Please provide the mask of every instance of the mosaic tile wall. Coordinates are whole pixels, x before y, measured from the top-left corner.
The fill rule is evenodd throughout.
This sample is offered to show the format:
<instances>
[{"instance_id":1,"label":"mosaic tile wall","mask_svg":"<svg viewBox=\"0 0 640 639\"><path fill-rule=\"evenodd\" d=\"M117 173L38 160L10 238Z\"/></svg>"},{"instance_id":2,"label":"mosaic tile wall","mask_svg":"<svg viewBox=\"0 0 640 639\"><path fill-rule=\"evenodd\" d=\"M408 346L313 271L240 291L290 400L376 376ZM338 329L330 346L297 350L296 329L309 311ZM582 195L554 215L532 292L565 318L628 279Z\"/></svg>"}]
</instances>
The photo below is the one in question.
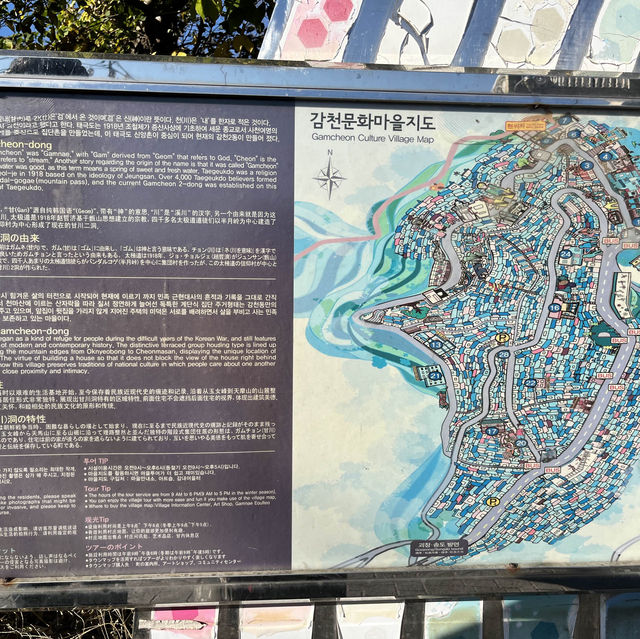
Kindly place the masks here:
<instances>
[{"instance_id":1,"label":"mosaic tile wall","mask_svg":"<svg viewBox=\"0 0 640 639\"><path fill-rule=\"evenodd\" d=\"M278 0L260 55L261 59L298 60L332 62L511 68L563 69L601 71L632 71L640 69L640 3L629 0L450 0L446 2L442 0Z\"/></svg>"}]
</instances>

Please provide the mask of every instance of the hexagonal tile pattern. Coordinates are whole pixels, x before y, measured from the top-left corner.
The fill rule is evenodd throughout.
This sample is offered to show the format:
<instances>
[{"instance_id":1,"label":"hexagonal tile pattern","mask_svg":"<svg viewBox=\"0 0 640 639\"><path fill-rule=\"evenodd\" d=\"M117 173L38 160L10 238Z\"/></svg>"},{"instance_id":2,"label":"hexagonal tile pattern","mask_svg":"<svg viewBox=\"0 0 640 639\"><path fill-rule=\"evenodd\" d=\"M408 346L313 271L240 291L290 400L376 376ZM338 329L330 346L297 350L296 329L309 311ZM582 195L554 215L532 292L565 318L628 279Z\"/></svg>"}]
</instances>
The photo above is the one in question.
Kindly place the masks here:
<instances>
[{"instance_id":1,"label":"hexagonal tile pattern","mask_svg":"<svg viewBox=\"0 0 640 639\"><path fill-rule=\"evenodd\" d=\"M308 48L317 48L322 46L326 39L328 32L321 20L317 18L312 18L308 19L305 19L300 25L297 35L304 46Z\"/></svg>"},{"instance_id":2,"label":"hexagonal tile pattern","mask_svg":"<svg viewBox=\"0 0 640 639\"><path fill-rule=\"evenodd\" d=\"M332 22L341 22L346 21L349 17L353 8L352 0L325 0L323 9Z\"/></svg>"}]
</instances>

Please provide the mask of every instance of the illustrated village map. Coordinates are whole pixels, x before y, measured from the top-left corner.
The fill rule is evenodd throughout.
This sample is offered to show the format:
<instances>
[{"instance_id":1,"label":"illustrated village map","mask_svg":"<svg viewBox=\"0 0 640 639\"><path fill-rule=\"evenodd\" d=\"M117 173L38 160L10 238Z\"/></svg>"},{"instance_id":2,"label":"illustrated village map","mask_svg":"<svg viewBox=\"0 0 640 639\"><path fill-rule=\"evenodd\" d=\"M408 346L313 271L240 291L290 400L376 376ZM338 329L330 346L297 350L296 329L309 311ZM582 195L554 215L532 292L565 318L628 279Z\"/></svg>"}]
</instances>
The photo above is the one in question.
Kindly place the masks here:
<instances>
[{"instance_id":1,"label":"illustrated village map","mask_svg":"<svg viewBox=\"0 0 640 639\"><path fill-rule=\"evenodd\" d=\"M351 108L324 106L297 107L296 121L293 568L435 565L556 565L639 560L640 554L640 480L638 472L640 367L640 122L633 114L503 112L489 109Z\"/></svg>"}]
</instances>

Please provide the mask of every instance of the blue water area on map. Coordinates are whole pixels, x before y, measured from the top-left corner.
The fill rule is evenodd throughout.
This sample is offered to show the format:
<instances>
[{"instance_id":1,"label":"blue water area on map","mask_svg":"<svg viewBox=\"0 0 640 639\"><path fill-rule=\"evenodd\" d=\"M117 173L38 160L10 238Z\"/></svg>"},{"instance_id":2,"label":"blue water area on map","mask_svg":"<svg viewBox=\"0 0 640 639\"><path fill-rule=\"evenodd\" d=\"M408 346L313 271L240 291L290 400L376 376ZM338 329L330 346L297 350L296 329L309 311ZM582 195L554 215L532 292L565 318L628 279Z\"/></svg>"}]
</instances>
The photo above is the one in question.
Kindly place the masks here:
<instances>
[{"instance_id":1,"label":"blue water area on map","mask_svg":"<svg viewBox=\"0 0 640 639\"><path fill-rule=\"evenodd\" d=\"M640 270L631 266L631 261L640 256L640 250L635 250L631 249L620 252L617 257L618 265L622 267L631 267L630 273L631 273L632 288L631 295L631 311L636 318L640 315L640 301L638 292L640 288Z\"/></svg>"},{"instance_id":2,"label":"blue water area on map","mask_svg":"<svg viewBox=\"0 0 640 639\"><path fill-rule=\"evenodd\" d=\"M376 304L398 298L420 294L427 288L431 264L430 260L424 262L404 260L395 253L392 240L395 221L416 198L412 196L401 199L389 208L382 222L390 232L376 241L350 241L321 245L296 262L294 269L294 313L296 317L309 317L306 336L311 345L324 354L334 357L367 360L377 367L391 365L399 371L405 381L424 394L435 396L439 388L427 388L413 376L412 366L433 364L426 351L420 348L414 340L371 325L364 325L356 320L355 314ZM296 249L303 250L315 242L328 238L347 238L368 236L372 229L363 230L341 222L336 214L312 203L298 202L296 206ZM369 218L377 208L377 204L370 209Z\"/></svg>"},{"instance_id":3,"label":"blue water area on map","mask_svg":"<svg viewBox=\"0 0 640 639\"><path fill-rule=\"evenodd\" d=\"M620 266L625 266L627 267L631 265L631 261L640 255L640 250L624 250L619 253L617 257L617 261Z\"/></svg>"},{"instance_id":4,"label":"blue water area on map","mask_svg":"<svg viewBox=\"0 0 640 639\"><path fill-rule=\"evenodd\" d=\"M352 286L353 282L361 279L371 258L372 248L368 242L320 245L313 252L296 262L294 267L295 295L294 312L296 316L309 316L336 290ZM294 251L296 255L320 240L366 236L368 231L343 223L336 214L322 207L304 202L297 202L295 206L296 216L294 235Z\"/></svg>"},{"instance_id":5,"label":"blue water area on map","mask_svg":"<svg viewBox=\"0 0 640 639\"><path fill-rule=\"evenodd\" d=\"M446 476L451 460L442 453L442 448L438 447L415 472L393 492L382 504L376 517L375 526L375 532L379 539L386 543L409 538L417 539L424 538L429 538L429 533L424 526L420 517L421 510Z\"/></svg>"},{"instance_id":6,"label":"blue water area on map","mask_svg":"<svg viewBox=\"0 0 640 639\"><path fill-rule=\"evenodd\" d=\"M640 150L640 129L637 129L625 127L624 129L627 133L627 135L624 139L623 142L632 153L638 153Z\"/></svg>"},{"instance_id":7,"label":"blue water area on map","mask_svg":"<svg viewBox=\"0 0 640 639\"><path fill-rule=\"evenodd\" d=\"M328 209L306 202L295 202L294 250L295 255L320 240L337 237L342 238L366 235L367 231L344 222L338 215Z\"/></svg>"},{"instance_id":8,"label":"blue water area on map","mask_svg":"<svg viewBox=\"0 0 640 639\"><path fill-rule=\"evenodd\" d=\"M428 356L427 351L420 347L416 341L386 329L379 328L374 325L367 326L355 325L352 333L356 338L363 337L362 344L376 343L377 338L380 342L379 351L386 353L385 349L392 348L406 353L405 361L398 361L400 372L405 380L422 392L433 395L442 388L436 387L426 388L424 382L416 380L412 372L412 365L430 365L436 362Z\"/></svg>"}]
</instances>

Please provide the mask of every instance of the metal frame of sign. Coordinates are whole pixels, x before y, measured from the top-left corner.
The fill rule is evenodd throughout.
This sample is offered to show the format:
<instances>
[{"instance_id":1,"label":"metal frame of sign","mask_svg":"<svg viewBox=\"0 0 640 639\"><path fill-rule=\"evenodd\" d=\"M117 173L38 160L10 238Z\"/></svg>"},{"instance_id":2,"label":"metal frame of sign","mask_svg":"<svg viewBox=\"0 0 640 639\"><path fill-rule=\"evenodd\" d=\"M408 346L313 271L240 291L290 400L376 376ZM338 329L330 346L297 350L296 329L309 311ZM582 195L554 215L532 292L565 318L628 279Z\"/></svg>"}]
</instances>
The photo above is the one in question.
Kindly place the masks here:
<instances>
[{"instance_id":1,"label":"metal frame of sign","mask_svg":"<svg viewBox=\"0 0 640 639\"><path fill-rule=\"evenodd\" d=\"M264 61L240 61L132 56L107 57L88 54L45 54L38 51L0 51L0 87L8 89L29 89L218 96L242 96L328 100L353 100L357 101L472 105L476 104L562 107L634 109L640 107L640 76L630 73L594 73L550 71L542 74L526 74L510 70L448 68L444 69L410 68L378 65L342 64L330 67L304 63L288 63Z\"/></svg>"},{"instance_id":2,"label":"metal frame of sign","mask_svg":"<svg viewBox=\"0 0 640 639\"><path fill-rule=\"evenodd\" d=\"M339 102L507 106L613 110L640 110L640 76L633 74L589 74L552 71L544 74L470 69L412 69L352 64L327 68L305 63L218 61L175 58L82 55L5 51L0 53L0 90L40 92L44 95L58 92L196 96L219 96L276 98ZM559 594L598 590L613 591L640 589L640 566L603 564L579 567L521 568L515 563L500 569L458 568L451 570L420 568L378 571L352 570L317 573L211 574L93 578L61 576L55 579L14 579L5 575L0 592L0 609L52 606L123 605L141 607L186 603L193 605L257 601L361 599L457 599L537 593Z\"/></svg>"}]
</instances>

